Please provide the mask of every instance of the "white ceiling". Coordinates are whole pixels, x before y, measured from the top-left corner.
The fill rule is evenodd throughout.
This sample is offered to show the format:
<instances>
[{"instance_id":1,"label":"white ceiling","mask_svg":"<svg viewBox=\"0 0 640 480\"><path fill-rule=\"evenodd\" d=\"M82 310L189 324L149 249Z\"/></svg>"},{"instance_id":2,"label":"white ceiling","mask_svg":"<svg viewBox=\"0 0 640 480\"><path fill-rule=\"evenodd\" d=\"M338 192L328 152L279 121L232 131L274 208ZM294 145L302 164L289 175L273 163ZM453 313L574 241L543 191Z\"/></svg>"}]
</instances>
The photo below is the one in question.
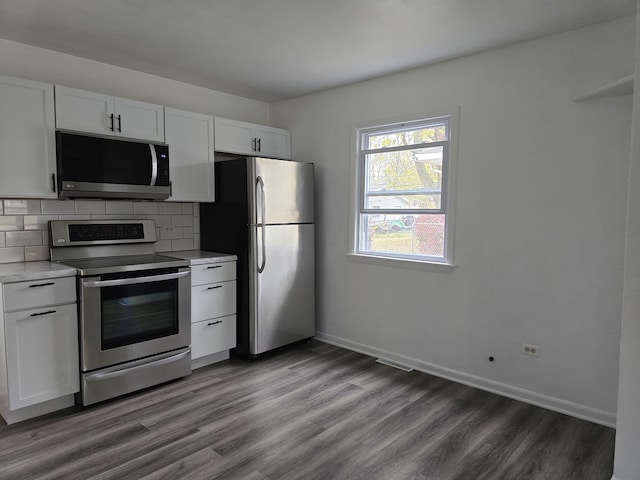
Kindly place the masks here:
<instances>
[{"instance_id":1,"label":"white ceiling","mask_svg":"<svg viewBox=\"0 0 640 480\"><path fill-rule=\"evenodd\" d=\"M635 0L0 0L0 37L264 101L275 101L383 75L523 40L586 26L635 14Z\"/></svg>"}]
</instances>

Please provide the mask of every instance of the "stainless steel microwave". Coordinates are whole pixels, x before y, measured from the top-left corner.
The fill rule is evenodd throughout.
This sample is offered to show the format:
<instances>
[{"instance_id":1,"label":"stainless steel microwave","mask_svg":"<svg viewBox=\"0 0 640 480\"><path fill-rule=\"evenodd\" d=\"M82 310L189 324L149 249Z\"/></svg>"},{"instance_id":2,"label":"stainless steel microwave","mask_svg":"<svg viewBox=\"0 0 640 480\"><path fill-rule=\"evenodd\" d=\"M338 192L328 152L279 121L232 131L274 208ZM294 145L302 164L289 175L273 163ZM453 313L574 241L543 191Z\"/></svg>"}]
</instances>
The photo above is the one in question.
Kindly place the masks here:
<instances>
[{"instance_id":1,"label":"stainless steel microwave","mask_svg":"<svg viewBox=\"0 0 640 480\"><path fill-rule=\"evenodd\" d=\"M57 189L60 198L116 198L161 200L170 197L169 154L168 145L92 136L60 131L56 131L57 175Z\"/></svg>"}]
</instances>

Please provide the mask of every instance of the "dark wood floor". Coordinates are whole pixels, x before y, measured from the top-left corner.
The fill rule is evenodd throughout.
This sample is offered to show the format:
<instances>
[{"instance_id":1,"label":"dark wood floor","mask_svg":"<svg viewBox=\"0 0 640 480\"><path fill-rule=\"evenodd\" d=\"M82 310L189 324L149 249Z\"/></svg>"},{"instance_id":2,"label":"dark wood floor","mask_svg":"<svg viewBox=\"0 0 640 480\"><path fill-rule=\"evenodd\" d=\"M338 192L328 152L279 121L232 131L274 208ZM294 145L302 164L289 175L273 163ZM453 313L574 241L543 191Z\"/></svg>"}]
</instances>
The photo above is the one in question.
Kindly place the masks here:
<instances>
[{"instance_id":1,"label":"dark wood floor","mask_svg":"<svg viewBox=\"0 0 640 480\"><path fill-rule=\"evenodd\" d=\"M250 364L235 359L197 370L190 377L90 408L68 410L17 425L0 427L0 479L119 479L259 480L318 479L407 480L411 479L604 480L611 479L614 438L613 430L416 372L404 372L375 362L373 358L314 341L294 349Z\"/></svg>"}]
</instances>

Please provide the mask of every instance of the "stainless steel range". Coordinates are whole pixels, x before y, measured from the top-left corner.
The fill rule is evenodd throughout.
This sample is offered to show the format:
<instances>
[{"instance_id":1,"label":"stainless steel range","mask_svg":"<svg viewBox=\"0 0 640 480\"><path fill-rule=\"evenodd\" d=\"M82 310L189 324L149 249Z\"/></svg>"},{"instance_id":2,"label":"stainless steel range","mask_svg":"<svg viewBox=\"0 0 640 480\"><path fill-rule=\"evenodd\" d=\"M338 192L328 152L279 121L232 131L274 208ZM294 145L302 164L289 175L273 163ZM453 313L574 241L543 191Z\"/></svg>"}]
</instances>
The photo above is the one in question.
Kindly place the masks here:
<instances>
[{"instance_id":1,"label":"stainless steel range","mask_svg":"<svg viewBox=\"0 0 640 480\"><path fill-rule=\"evenodd\" d=\"M190 328L190 271L188 261L155 254L156 229L153 220L111 220L107 221L50 221L51 260L76 268L78 293L81 390L78 403L87 405L187 375L191 373Z\"/></svg>"}]
</instances>

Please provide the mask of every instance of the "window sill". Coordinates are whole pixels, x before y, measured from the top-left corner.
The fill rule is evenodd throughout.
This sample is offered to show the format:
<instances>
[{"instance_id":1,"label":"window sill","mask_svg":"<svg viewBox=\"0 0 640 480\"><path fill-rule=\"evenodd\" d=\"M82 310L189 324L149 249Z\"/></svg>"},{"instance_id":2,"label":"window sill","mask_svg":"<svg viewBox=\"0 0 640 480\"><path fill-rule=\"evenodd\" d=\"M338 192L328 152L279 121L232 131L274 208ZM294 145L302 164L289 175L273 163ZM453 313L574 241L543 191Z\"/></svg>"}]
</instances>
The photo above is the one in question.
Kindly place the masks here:
<instances>
[{"instance_id":1,"label":"window sill","mask_svg":"<svg viewBox=\"0 0 640 480\"><path fill-rule=\"evenodd\" d=\"M452 264L426 261L393 258L362 254L350 253L346 253L348 260L359 263L363 263L417 270L441 273L452 273L456 265Z\"/></svg>"}]
</instances>

